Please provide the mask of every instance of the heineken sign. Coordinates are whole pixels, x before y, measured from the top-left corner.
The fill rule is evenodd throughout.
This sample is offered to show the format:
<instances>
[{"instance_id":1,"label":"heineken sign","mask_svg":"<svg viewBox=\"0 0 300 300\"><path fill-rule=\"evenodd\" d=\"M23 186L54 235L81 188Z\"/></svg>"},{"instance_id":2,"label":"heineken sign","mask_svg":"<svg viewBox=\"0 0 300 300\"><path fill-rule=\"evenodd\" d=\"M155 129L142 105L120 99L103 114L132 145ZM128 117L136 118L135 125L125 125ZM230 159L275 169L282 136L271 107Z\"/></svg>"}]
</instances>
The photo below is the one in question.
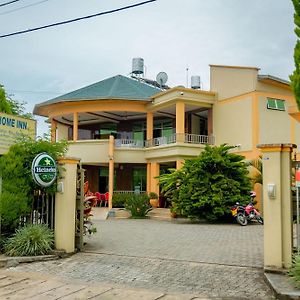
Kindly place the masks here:
<instances>
[{"instance_id":1,"label":"heineken sign","mask_svg":"<svg viewBox=\"0 0 300 300\"><path fill-rule=\"evenodd\" d=\"M35 182L39 185L43 187L48 187L53 184L56 179L57 173L57 168L55 160L52 157L45 153L42 153L37 155L34 159L32 163L32 175Z\"/></svg>"}]
</instances>

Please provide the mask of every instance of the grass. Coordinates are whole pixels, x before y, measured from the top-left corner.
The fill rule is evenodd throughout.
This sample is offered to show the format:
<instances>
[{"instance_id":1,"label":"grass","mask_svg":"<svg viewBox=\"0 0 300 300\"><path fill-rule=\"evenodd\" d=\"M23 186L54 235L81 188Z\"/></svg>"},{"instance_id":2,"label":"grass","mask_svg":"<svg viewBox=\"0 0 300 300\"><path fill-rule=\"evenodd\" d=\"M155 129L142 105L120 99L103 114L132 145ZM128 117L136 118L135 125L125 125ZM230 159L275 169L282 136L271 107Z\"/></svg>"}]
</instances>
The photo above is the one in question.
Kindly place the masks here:
<instances>
[{"instance_id":1,"label":"grass","mask_svg":"<svg viewBox=\"0 0 300 300\"><path fill-rule=\"evenodd\" d=\"M28 225L20 229L16 230L16 233L12 237L8 239L4 247L4 251L6 255L11 256L32 256L43 255L47 254L52 250L54 243L54 237L53 232L45 225L39 224L37 225Z\"/></svg>"}]
</instances>

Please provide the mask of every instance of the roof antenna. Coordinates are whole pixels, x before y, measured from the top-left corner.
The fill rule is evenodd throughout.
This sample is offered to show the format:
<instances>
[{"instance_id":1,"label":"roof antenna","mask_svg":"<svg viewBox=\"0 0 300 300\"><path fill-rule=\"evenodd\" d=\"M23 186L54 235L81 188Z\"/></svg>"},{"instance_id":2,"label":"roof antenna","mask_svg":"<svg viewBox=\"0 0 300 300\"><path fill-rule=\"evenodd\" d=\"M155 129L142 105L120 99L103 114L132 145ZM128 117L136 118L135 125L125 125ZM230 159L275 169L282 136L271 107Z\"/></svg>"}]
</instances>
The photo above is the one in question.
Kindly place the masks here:
<instances>
[{"instance_id":1,"label":"roof antenna","mask_svg":"<svg viewBox=\"0 0 300 300\"><path fill-rule=\"evenodd\" d=\"M189 69L190 68L186 67L186 86L188 89L188 83L189 73Z\"/></svg>"}]
</instances>

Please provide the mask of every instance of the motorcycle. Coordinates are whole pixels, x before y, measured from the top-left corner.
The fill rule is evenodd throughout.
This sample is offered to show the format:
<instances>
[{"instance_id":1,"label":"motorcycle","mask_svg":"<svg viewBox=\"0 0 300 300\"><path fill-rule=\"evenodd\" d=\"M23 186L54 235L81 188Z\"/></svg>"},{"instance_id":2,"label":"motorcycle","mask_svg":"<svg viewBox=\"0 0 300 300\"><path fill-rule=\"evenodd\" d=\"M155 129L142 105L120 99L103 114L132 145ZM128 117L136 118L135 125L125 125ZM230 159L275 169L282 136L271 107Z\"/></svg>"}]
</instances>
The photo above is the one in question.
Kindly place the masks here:
<instances>
[{"instance_id":1,"label":"motorcycle","mask_svg":"<svg viewBox=\"0 0 300 300\"><path fill-rule=\"evenodd\" d=\"M259 212L255 208L253 204L253 201L256 196L256 192L252 192L250 193L251 201L245 206L241 205L237 202L232 208L231 206L231 211L232 215L240 225L245 226L247 225L249 221L256 221L260 224L263 225L263 219Z\"/></svg>"}]
</instances>

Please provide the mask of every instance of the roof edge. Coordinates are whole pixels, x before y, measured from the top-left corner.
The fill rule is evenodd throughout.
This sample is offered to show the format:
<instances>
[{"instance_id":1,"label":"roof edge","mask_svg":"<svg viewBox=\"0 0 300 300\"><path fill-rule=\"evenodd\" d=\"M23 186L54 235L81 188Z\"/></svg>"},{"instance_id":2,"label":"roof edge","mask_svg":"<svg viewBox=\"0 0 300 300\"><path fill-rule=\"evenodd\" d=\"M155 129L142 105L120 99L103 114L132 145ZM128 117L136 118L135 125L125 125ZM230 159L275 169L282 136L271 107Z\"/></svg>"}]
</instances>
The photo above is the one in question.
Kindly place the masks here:
<instances>
[{"instance_id":1,"label":"roof edge","mask_svg":"<svg viewBox=\"0 0 300 300\"><path fill-rule=\"evenodd\" d=\"M268 79L269 80L274 81L290 86L291 84L291 82L278 77L277 77L270 75L258 75L258 80L260 81Z\"/></svg>"},{"instance_id":2,"label":"roof edge","mask_svg":"<svg viewBox=\"0 0 300 300\"><path fill-rule=\"evenodd\" d=\"M240 69L250 69L257 70L257 71L261 69L257 67L240 66L226 65L210 64L209 65L210 67L216 67L225 68Z\"/></svg>"}]
</instances>

